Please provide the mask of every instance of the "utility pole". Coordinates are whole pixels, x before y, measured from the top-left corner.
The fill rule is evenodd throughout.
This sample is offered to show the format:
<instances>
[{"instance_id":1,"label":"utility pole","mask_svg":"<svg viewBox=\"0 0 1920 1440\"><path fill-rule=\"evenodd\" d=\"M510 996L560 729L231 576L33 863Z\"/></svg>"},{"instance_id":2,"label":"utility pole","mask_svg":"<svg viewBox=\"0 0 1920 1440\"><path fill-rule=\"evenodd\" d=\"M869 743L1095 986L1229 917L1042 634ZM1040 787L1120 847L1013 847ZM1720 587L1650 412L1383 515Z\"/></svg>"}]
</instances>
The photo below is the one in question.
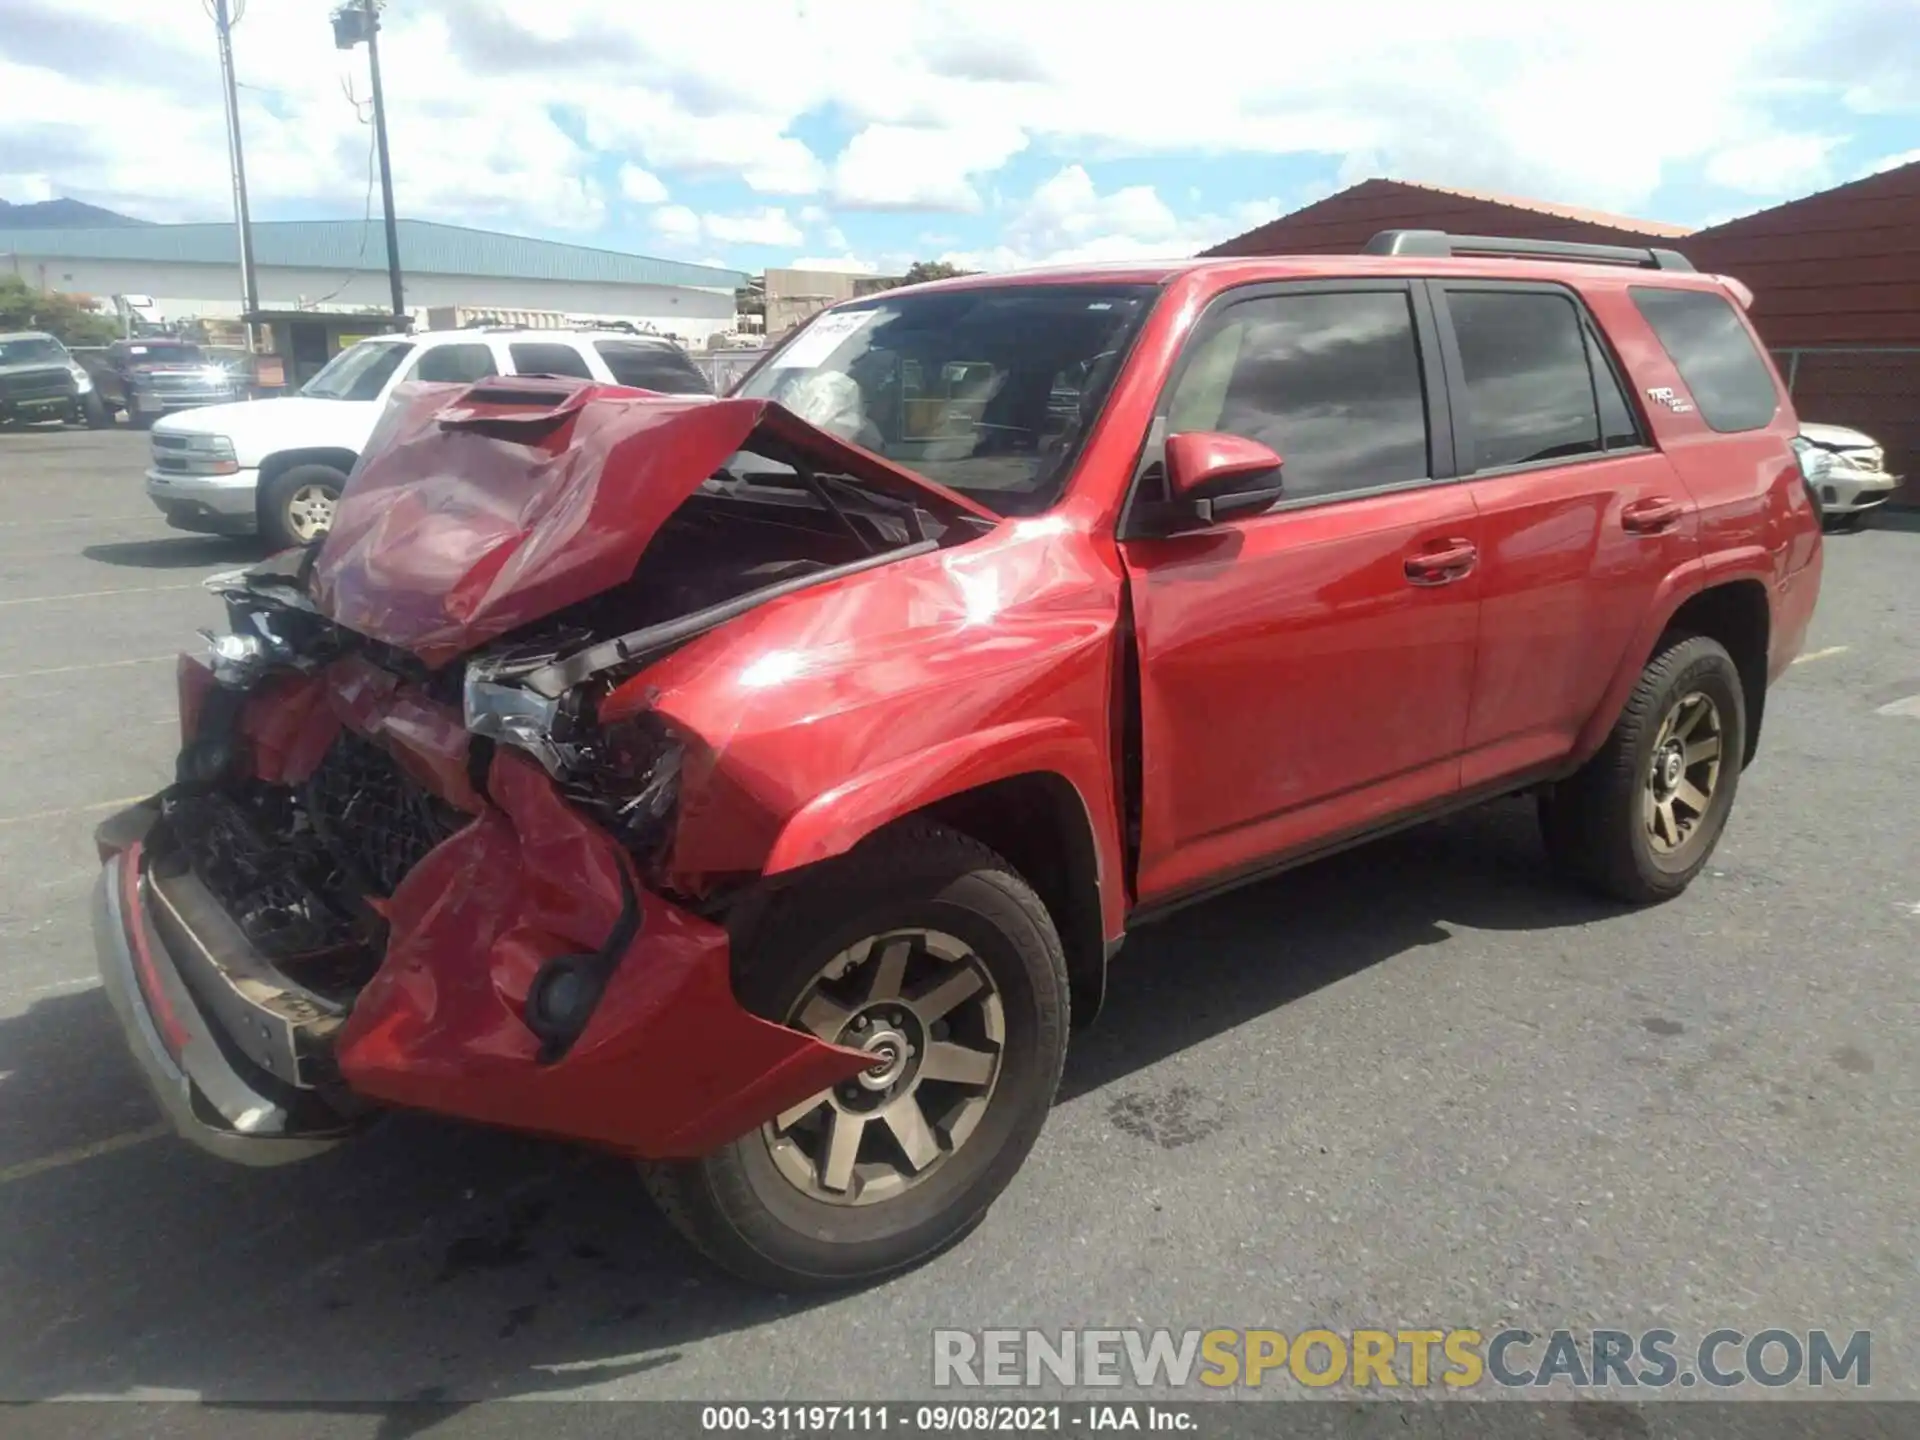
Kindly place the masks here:
<instances>
[{"instance_id":1,"label":"utility pole","mask_svg":"<svg viewBox=\"0 0 1920 1440\"><path fill-rule=\"evenodd\" d=\"M385 233L393 323L397 329L408 329L409 322L404 300L378 45L379 20L377 0L357 0L332 13L336 47L348 51L363 39L368 46L375 134L383 203Z\"/></svg>"},{"instance_id":2,"label":"utility pole","mask_svg":"<svg viewBox=\"0 0 1920 1440\"><path fill-rule=\"evenodd\" d=\"M217 29L225 100L232 183L234 189L241 275L243 316L249 352L257 350L253 316L258 312L258 295L244 167L240 116L231 39L233 21L228 0L214 0L214 16Z\"/></svg>"}]
</instances>

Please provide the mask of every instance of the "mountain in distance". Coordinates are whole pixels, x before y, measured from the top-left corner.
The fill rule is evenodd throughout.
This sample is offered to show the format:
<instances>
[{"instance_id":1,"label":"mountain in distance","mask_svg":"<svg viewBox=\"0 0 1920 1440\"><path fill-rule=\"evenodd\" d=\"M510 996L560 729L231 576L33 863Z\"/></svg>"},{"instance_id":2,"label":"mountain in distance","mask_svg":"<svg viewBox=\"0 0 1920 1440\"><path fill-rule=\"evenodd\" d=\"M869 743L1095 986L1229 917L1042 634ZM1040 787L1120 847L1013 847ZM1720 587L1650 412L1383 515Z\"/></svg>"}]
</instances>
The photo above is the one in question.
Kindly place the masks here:
<instances>
[{"instance_id":1,"label":"mountain in distance","mask_svg":"<svg viewBox=\"0 0 1920 1440\"><path fill-rule=\"evenodd\" d=\"M0 230L19 229L116 227L145 225L149 222L69 198L57 198L46 201L14 204L0 198Z\"/></svg>"}]
</instances>

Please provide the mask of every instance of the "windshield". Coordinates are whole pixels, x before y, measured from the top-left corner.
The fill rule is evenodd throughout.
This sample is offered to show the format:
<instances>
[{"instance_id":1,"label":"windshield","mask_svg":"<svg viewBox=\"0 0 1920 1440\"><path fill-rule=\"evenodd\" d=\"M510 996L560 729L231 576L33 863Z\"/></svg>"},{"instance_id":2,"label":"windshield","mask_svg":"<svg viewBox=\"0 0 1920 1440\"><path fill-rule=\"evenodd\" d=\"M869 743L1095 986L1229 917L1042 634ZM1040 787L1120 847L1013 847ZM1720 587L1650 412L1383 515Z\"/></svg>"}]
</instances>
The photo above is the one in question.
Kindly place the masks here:
<instances>
[{"instance_id":1,"label":"windshield","mask_svg":"<svg viewBox=\"0 0 1920 1440\"><path fill-rule=\"evenodd\" d=\"M1024 284L882 297L822 313L737 389L741 397L774 399L810 422L1005 514L1037 514L1057 500L1079 446L1157 289L1149 285Z\"/></svg>"},{"instance_id":2,"label":"windshield","mask_svg":"<svg viewBox=\"0 0 1920 1440\"><path fill-rule=\"evenodd\" d=\"M338 354L301 389L300 394L313 398L353 401L376 400L384 386L414 347L410 343L395 341L363 341Z\"/></svg>"},{"instance_id":3,"label":"windshield","mask_svg":"<svg viewBox=\"0 0 1920 1440\"><path fill-rule=\"evenodd\" d=\"M68 362L67 353L59 342L49 337L26 337L0 340L0 365L51 364L63 364Z\"/></svg>"},{"instance_id":4,"label":"windshield","mask_svg":"<svg viewBox=\"0 0 1920 1440\"><path fill-rule=\"evenodd\" d=\"M132 367L194 365L206 363L200 347L194 344L181 342L142 342L127 346L124 352L125 362Z\"/></svg>"}]
</instances>

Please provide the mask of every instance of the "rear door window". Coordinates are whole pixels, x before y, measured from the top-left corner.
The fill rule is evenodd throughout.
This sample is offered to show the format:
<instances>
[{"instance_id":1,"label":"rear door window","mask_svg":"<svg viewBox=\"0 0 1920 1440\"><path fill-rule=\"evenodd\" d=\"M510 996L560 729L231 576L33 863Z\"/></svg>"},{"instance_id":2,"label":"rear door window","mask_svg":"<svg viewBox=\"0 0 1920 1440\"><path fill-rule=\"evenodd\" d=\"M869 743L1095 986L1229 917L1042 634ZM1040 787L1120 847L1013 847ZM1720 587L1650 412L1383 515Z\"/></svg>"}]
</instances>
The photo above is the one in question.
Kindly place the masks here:
<instances>
[{"instance_id":1,"label":"rear door window","mask_svg":"<svg viewBox=\"0 0 1920 1440\"><path fill-rule=\"evenodd\" d=\"M1597 395L1604 447L1609 450L1637 447L1646 444L1617 374L1595 334L1589 329L1586 336L1588 356Z\"/></svg>"},{"instance_id":2,"label":"rear door window","mask_svg":"<svg viewBox=\"0 0 1920 1440\"><path fill-rule=\"evenodd\" d=\"M672 345L627 341L604 340L594 342L594 347L619 384L665 394L712 394L712 386L705 376L682 351Z\"/></svg>"},{"instance_id":3,"label":"rear door window","mask_svg":"<svg viewBox=\"0 0 1920 1440\"><path fill-rule=\"evenodd\" d=\"M595 379L584 357L571 346L549 342L515 342L508 347L515 372L522 375L551 375Z\"/></svg>"},{"instance_id":4,"label":"rear door window","mask_svg":"<svg viewBox=\"0 0 1920 1440\"><path fill-rule=\"evenodd\" d=\"M1474 445L1473 469L1481 471L1571 458L1600 452L1603 448L1590 351L1580 314L1569 297L1539 290L1472 290L1449 287L1446 295L1466 384L1468 411Z\"/></svg>"},{"instance_id":5,"label":"rear door window","mask_svg":"<svg viewBox=\"0 0 1920 1440\"><path fill-rule=\"evenodd\" d=\"M1779 405L1772 374L1735 311L1725 297L1706 291L1640 286L1629 288L1632 298L1678 370L1702 418L1713 430L1724 433L1760 429L1771 423Z\"/></svg>"},{"instance_id":6,"label":"rear door window","mask_svg":"<svg viewBox=\"0 0 1920 1440\"><path fill-rule=\"evenodd\" d=\"M491 347L484 343L453 343L428 348L420 357L412 378L422 382L451 383L472 383L497 375L498 369Z\"/></svg>"}]
</instances>

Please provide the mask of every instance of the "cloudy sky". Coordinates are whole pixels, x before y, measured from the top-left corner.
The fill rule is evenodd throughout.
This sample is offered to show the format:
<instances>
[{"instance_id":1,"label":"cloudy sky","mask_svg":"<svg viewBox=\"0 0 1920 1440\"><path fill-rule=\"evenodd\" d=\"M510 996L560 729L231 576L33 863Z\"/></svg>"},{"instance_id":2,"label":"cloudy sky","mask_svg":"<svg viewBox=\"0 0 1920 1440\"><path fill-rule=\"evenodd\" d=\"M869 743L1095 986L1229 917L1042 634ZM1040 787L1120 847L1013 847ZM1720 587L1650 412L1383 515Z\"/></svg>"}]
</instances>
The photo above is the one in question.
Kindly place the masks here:
<instances>
[{"instance_id":1,"label":"cloudy sky","mask_svg":"<svg viewBox=\"0 0 1920 1440\"><path fill-rule=\"evenodd\" d=\"M989 268L1058 258L1185 254L1373 174L1497 191L1698 225L1920 157L1920 0L1631 0L1572 9L1468 0L1302 4L1295 0L1103 0L389 0L382 47L400 213L749 269L795 263L890 269L933 257ZM65 194L158 221L231 216L213 27L201 0L0 0L0 197L18 202ZM364 215L371 175L365 54L333 50L326 0L236 0L245 6L235 34L249 180L256 219Z\"/></svg>"}]
</instances>

